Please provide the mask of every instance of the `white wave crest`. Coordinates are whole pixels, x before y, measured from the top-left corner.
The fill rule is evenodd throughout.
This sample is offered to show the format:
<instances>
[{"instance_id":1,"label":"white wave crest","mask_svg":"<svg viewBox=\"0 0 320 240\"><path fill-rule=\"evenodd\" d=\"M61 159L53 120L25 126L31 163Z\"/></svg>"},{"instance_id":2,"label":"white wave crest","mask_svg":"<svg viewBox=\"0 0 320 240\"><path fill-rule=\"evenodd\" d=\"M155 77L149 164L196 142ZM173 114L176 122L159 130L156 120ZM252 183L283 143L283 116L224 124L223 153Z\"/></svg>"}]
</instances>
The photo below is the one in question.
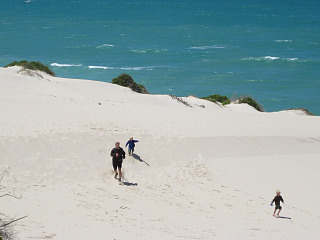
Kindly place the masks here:
<instances>
[{"instance_id":1,"label":"white wave crest","mask_svg":"<svg viewBox=\"0 0 320 240\"><path fill-rule=\"evenodd\" d=\"M104 44L96 47L97 48L105 48L114 47L114 45L110 44Z\"/></svg>"},{"instance_id":2,"label":"white wave crest","mask_svg":"<svg viewBox=\"0 0 320 240\"><path fill-rule=\"evenodd\" d=\"M113 67L99 66L88 66L88 68L93 69L106 69L104 70L111 69L115 69Z\"/></svg>"},{"instance_id":3,"label":"white wave crest","mask_svg":"<svg viewBox=\"0 0 320 240\"><path fill-rule=\"evenodd\" d=\"M136 70L134 71L145 70L152 71L153 69L153 67L123 67L119 69L124 70Z\"/></svg>"},{"instance_id":4,"label":"white wave crest","mask_svg":"<svg viewBox=\"0 0 320 240\"><path fill-rule=\"evenodd\" d=\"M298 60L298 58L287 58L288 61L294 61Z\"/></svg>"},{"instance_id":5,"label":"white wave crest","mask_svg":"<svg viewBox=\"0 0 320 240\"><path fill-rule=\"evenodd\" d=\"M167 49L133 49L129 51L131 51L131 52L139 54L150 53L150 52L153 53L157 53L166 52L169 50Z\"/></svg>"},{"instance_id":6,"label":"white wave crest","mask_svg":"<svg viewBox=\"0 0 320 240\"><path fill-rule=\"evenodd\" d=\"M138 53L146 53L148 51L146 50L131 50L131 52Z\"/></svg>"},{"instance_id":7,"label":"white wave crest","mask_svg":"<svg viewBox=\"0 0 320 240\"><path fill-rule=\"evenodd\" d=\"M154 53L166 52L169 50L167 49L158 49L154 50Z\"/></svg>"},{"instance_id":8,"label":"white wave crest","mask_svg":"<svg viewBox=\"0 0 320 240\"><path fill-rule=\"evenodd\" d=\"M280 59L280 57L266 56L265 55L264 59L271 60L276 60Z\"/></svg>"},{"instance_id":9,"label":"white wave crest","mask_svg":"<svg viewBox=\"0 0 320 240\"><path fill-rule=\"evenodd\" d=\"M152 71L154 67L115 67L99 66L88 66L88 68L93 69L103 69L108 70L113 69L128 70L133 70L137 71L142 70Z\"/></svg>"},{"instance_id":10,"label":"white wave crest","mask_svg":"<svg viewBox=\"0 0 320 240\"><path fill-rule=\"evenodd\" d=\"M201 50L212 49L223 49L227 47L217 45L213 45L211 46L204 46L190 47L189 49Z\"/></svg>"},{"instance_id":11,"label":"white wave crest","mask_svg":"<svg viewBox=\"0 0 320 240\"><path fill-rule=\"evenodd\" d=\"M277 60L292 61L296 61L300 59L296 58L285 58L270 56L265 56L263 57L249 57L241 59L242 60L257 61L270 61Z\"/></svg>"},{"instance_id":12,"label":"white wave crest","mask_svg":"<svg viewBox=\"0 0 320 240\"><path fill-rule=\"evenodd\" d=\"M49 64L52 66L59 67L78 67L83 65L81 64L64 64L54 63Z\"/></svg>"},{"instance_id":13,"label":"white wave crest","mask_svg":"<svg viewBox=\"0 0 320 240\"><path fill-rule=\"evenodd\" d=\"M292 42L292 40L275 40L275 42Z\"/></svg>"}]
</instances>

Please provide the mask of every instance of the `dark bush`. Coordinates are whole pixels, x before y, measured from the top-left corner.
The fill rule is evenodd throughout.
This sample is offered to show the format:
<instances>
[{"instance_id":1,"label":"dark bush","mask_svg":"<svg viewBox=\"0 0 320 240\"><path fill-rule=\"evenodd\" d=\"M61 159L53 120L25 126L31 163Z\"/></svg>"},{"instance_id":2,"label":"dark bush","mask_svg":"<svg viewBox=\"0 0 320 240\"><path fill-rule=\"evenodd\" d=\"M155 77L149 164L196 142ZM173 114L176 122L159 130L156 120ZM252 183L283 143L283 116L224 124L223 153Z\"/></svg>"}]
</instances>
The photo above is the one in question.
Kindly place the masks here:
<instances>
[{"instance_id":1,"label":"dark bush","mask_svg":"<svg viewBox=\"0 0 320 240\"><path fill-rule=\"evenodd\" d=\"M138 93L149 94L149 93L146 88L142 85L136 83L129 74L122 74L116 78L112 79L112 83L115 84L126 87L128 87L133 90L133 91Z\"/></svg>"},{"instance_id":2,"label":"dark bush","mask_svg":"<svg viewBox=\"0 0 320 240\"><path fill-rule=\"evenodd\" d=\"M9 227L0 227L0 240L9 240L13 239L13 233L11 228ZM3 224L4 222L3 223L0 219L0 224Z\"/></svg>"},{"instance_id":3,"label":"dark bush","mask_svg":"<svg viewBox=\"0 0 320 240\"><path fill-rule=\"evenodd\" d=\"M25 60L23 60L18 62L16 61L15 61L5 66L6 67L16 66L20 66L26 69L33 70L38 70L47 73L52 76L55 76L55 74L48 66L43 64L40 62L29 62Z\"/></svg>"},{"instance_id":4,"label":"dark bush","mask_svg":"<svg viewBox=\"0 0 320 240\"><path fill-rule=\"evenodd\" d=\"M265 111L264 110L262 106L257 103L257 101L250 97L246 97L246 96L244 97L240 97L239 99L239 103L245 103L253 107L257 110L261 112Z\"/></svg>"},{"instance_id":5,"label":"dark bush","mask_svg":"<svg viewBox=\"0 0 320 240\"><path fill-rule=\"evenodd\" d=\"M230 100L227 96L223 96L219 94L213 94L215 95L211 95L206 97L202 97L202 99L209 100L209 101L217 103L218 102L222 103L224 105L230 104L231 101Z\"/></svg>"}]
</instances>

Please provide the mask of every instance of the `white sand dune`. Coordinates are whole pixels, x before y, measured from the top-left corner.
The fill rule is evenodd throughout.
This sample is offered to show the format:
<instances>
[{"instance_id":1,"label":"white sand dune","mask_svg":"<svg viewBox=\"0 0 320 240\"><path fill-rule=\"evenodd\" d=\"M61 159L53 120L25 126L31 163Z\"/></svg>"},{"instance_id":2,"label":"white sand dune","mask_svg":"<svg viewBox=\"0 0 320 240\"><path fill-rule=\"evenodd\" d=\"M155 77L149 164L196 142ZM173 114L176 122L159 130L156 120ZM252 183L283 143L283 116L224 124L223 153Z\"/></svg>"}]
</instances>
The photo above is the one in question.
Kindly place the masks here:
<instances>
[{"instance_id":1,"label":"white sand dune","mask_svg":"<svg viewBox=\"0 0 320 240\"><path fill-rule=\"evenodd\" d=\"M114 239L320 239L320 196L318 192L320 180L320 117L302 115L297 112L260 113L245 104L223 106L193 97L181 98L191 106L189 107L169 96L137 94L126 88L102 82L57 78L42 74L29 76L17 67L5 69L0 67L0 170L5 173L0 189L1 193L14 191L21 199L6 197L0 198L1 212L9 217L29 216L14 226L19 239L99 240ZM109 155L115 141L121 141L122 147L131 135L140 140L136 148L136 155L126 158L124 162L125 186L120 186L114 179ZM282 195L285 201L282 216L290 218L277 219L272 216L273 208L269 206L277 188L282 189Z\"/></svg>"}]
</instances>

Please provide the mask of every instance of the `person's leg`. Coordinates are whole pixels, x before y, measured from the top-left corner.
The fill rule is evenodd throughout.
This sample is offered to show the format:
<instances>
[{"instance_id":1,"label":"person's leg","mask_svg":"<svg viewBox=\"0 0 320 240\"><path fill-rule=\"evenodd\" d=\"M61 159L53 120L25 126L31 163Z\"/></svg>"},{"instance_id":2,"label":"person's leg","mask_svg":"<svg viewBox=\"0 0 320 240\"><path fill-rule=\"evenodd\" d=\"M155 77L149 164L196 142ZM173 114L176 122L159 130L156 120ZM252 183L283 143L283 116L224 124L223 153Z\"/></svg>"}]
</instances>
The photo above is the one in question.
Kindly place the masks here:
<instances>
[{"instance_id":1,"label":"person's leg","mask_svg":"<svg viewBox=\"0 0 320 240\"><path fill-rule=\"evenodd\" d=\"M275 208L273 215L274 216L275 216L277 209Z\"/></svg>"},{"instance_id":2,"label":"person's leg","mask_svg":"<svg viewBox=\"0 0 320 240\"><path fill-rule=\"evenodd\" d=\"M121 181L122 177L121 167L118 168L119 174L119 181Z\"/></svg>"},{"instance_id":3,"label":"person's leg","mask_svg":"<svg viewBox=\"0 0 320 240\"><path fill-rule=\"evenodd\" d=\"M278 213L277 214L278 217L282 209L280 206Z\"/></svg>"},{"instance_id":4,"label":"person's leg","mask_svg":"<svg viewBox=\"0 0 320 240\"><path fill-rule=\"evenodd\" d=\"M117 180L121 181L122 179L122 170L121 172L122 166L122 161L117 163L119 164L118 165L119 179Z\"/></svg>"},{"instance_id":5,"label":"person's leg","mask_svg":"<svg viewBox=\"0 0 320 240\"><path fill-rule=\"evenodd\" d=\"M117 178L118 174L117 169L117 165L114 161L113 163L113 164L114 174L115 172L114 178Z\"/></svg>"}]
</instances>

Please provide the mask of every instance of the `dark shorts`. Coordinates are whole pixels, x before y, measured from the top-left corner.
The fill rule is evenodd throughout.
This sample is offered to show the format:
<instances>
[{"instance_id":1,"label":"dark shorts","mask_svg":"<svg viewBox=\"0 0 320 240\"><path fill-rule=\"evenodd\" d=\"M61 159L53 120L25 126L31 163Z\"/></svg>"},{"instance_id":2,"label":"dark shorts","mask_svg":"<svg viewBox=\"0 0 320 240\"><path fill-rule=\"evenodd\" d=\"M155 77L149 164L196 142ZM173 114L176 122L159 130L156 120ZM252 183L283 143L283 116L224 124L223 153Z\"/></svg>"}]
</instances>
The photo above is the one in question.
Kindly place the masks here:
<instances>
[{"instance_id":1,"label":"dark shorts","mask_svg":"<svg viewBox=\"0 0 320 240\"><path fill-rule=\"evenodd\" d=\"M276 211L277 209L281 210L283 208L279 205L276 205L275 207Z\"/></svg>"},{"instance_id":2,"label":"dark shorts","mask_svg":"<svg viewBox=\"0 0 320 240\"><path fill-rule=\"evenodd\" d=\"M130 148L128 149L129 153L129 154L134 152L134 148Z\"/></svg>"},{"instance_id":3,"label":"dark shorts","mask_svg":"<svg viewBox=\"0 0 320 240\"><path fill-rule=\"evenodd\" d=\"M114 160L112 161L114 162L112 162L114 170L117 170L117 168L120 168L121 170L122 166L122 161Z\"/></svg>"}]
</instances>

